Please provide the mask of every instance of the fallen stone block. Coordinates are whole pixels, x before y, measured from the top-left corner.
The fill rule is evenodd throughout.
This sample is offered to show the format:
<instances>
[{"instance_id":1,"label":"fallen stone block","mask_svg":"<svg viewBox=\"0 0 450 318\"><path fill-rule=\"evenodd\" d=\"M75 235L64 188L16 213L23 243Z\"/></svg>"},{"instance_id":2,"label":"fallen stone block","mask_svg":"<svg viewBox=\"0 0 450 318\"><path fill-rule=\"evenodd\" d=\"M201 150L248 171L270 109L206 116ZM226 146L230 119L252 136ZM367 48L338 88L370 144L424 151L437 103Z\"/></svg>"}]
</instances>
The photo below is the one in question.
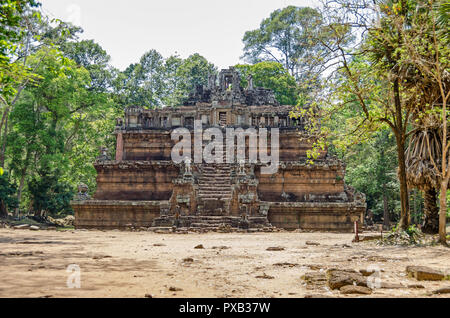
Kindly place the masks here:
<instances>
[{"instance_id":1,"label":"fallen stone block","mask_svg":"<svg viewBox=\"0 0 450 318\"><path fill-rule=\"evenodd\" d=\"M356 272L341 270L337 270L331 269L327 271L327 280L328 286L332 289L339 289L344 286L349 285L355 285L360 286L367 287L367 279L361 274Z\"/></svg>"},{"instance_id":2,"label":"fallen stone block","mask_svg":"<svg viewBox=\"0 0 450 318\"><path fill-rule=\"evenodd\" d=\"M273 279L276 277L268 275L265 273L263 275L259 275L254 278L263 279Z\"/></svg>"},{"instance_id":3,"label":"fallen stone block","mask_svg":"<svg viewBox=\"0 0 450 318\"><path fill-rule=\"evenodd\" d=\"M283 247L269 247L265 250L268 251L282 251L286 249Z\"/></svg>"},{"instance_id":4,"label":"fallen stone block","mask_svg":"<svg viewBox=\"0 0 450 318\"><path fill-rule=\"evenodd\" d=\"M316 289L319 287L325 286L327 281L327 280L326 276L324 272L308 272L301 276L301 279L305 281L307 290L308 289Z\"/></svg>"},{"instance_id":5,"label":"fallen stone block","mask_svg":"<svg viewBox=\"0 0 450 318\"><path fill-rule=\"evenodd\" d=\"M387 289L398 289L405 288L405 286L401 284L392 283L386 282L381 282L380 287L380 288Z\"/></svg>"},{"instance_id":6,"label":"fallen stone block","mask_svg":"<svg viewBox=\"0 0 450 318\"><path fill-rule=\"evenodd\" d=\"M407 286L408 288L413 289L423 289L426 287L420 284L411 284Z\"/></svg>"},{"instance_id":7,"label":"fallen stone block","mask_svg":"<svg viewBox=\"0 0 450 318\"><path fill-rule=\"evenodd\" d=\"M378 272L374 269L366 270L368 269L360 269L359 272L364 276L366 276L364 277L370 276L377 273ZM382 269L380 269L380 272L384 272L384 270Z\"/></svg>"},{"instance_id":8,"label":"fallen stone block","mask_svg":"<svg viewBox=\"0 0 450 318\"><path fill-rule=\"evenodd\" d=\"M446 287L444 287L433 291L432 293L435 294L450 294L450 286Z\"/></svg>"},{"instance_id":9,"label":"fallen stone block","mask_svg":"<svg viewBox=\"0 0 450 318\"><path fill-rule=\"evenodd\" d=\"M329 295L317 294L308 294L303 297L305 298L312 298L310 299L319 298L336 298L334 297Z\"/></svg>"},{"instance_id":10,"label":"fallen stone block","mask_svg":"<svg viewBox=\"0 0 450 318\"><path fill-rule=\"evenodd\" d=\"M445 274L443 272L424 266L407 266L406 268L406 272L409 278L414 278L419 281L437 281L442 280L445 278Z\"/></svg>"},{"instance_id":11,"label":"fallen stone block","mask_svg":"<svg viewBox=\"0 0 450 318\"><path fill-rule=\"evenodd\" d=\"M24 224L20 225L14 226L14 229L25 229L30 227L30 225L28 224Z\"/></svg>"},{"instance_id":12,"label":"fallen stone block","mask_svg":"<svg viewBox=\"0 0 450 318\"><path fill-rule=\"evenodd\" d=\"M340 292L343 294L363 294L368 295L372 293L372 291L370 288L362 286L348 285L346 285L340 288Z\"/></svg>"}]
</instances>

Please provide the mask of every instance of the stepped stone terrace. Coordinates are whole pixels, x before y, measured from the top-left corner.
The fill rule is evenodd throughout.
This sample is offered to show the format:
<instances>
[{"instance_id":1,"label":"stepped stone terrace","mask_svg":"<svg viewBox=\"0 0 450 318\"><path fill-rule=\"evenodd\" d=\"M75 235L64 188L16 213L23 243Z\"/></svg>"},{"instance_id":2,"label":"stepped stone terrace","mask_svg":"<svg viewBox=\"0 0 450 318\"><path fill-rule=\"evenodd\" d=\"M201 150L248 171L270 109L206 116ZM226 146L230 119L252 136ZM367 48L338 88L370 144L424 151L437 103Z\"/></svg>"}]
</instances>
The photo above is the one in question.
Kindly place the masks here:
<instances>
[{"instance_id":1,"label":"stepped stone terrace","mask_svg":"<svg viewBox=\"0 0 450 318\"><path fill-rule=\"evenodd\" d=\"M72 202L75 213L75 224L77 228L176 227L214 229L222 226L248 228L271 228L343 231L352 231L355 221L362 223L366 205L364 196L344 184L345 165L323 151L313 165L308 164L307 151L312 148L309 136L304 129L305 119L294 119L289 116L292 106L282 106L277 103L273 91L253 86L252 77L248 77L248 88L241 87L239 73L231 68L221 71L218 79L211 75L207 85L198 87L185 102L183 106L154 109L133 106L126 108L124 119L118 119L114 134L117 140L115 160L110 159L105 148L94 164L97 174L97 189L92 199L86 194L87 188L81 186L76 200ZM182 127L194 131L195 121L200 121L204 129L212 127L223 130L230 127L239 128L277 128L279 132L279 159L277 172L270 174L261 173L265 164L259 161L208 163L174 162L171 157L172 150L176 143L171 137L173 130ZM251 151L246 138L246 155Z\"/></svg>"}]
</instances>

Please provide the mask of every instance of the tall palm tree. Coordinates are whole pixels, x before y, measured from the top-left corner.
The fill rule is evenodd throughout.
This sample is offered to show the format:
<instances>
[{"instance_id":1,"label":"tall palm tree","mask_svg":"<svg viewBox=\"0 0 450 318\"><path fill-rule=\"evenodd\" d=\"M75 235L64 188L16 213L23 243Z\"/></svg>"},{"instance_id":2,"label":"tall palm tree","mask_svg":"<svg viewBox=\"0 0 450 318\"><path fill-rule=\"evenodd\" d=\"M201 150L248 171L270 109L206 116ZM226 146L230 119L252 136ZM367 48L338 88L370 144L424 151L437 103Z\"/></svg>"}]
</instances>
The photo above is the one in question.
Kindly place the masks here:
<instances>
[{"instance_id":1,"label":"tall palm tree","mask_svg":"<svg viewBox=\"0 0 450 318\"><path fill-rule=\"evenodd\" d=\"M435 120L434 121L431 116L421 121L421 127L415 131L411 137L406 153L406 160L407 178L409 186L419 188L424 194L424 219L422 229L424 233L434 234L438 233L439 227L439 210L437 202L437 196L440 179L436 172L432 163L431 156L436 164L440 165L442 150L442 131Z\"/></svg>"}]
</instances>

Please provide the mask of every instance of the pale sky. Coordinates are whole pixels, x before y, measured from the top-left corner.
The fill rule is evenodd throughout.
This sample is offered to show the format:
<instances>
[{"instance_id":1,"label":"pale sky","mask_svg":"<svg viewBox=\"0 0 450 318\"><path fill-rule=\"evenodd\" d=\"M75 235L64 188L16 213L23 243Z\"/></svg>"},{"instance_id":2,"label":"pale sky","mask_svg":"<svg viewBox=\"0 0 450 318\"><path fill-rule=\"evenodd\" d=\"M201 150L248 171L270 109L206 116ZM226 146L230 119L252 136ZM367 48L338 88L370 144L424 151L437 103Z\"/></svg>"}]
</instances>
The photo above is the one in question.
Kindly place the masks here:
<instances>
[{"instance_id":1,"label":"pale sky","mask_svg":"<svg viewBox=\"0 0 450 318\"><path fill-rule=\"evenodd\" d=\"M52 17L71 22L82 27L84 31L81 39L93 39L103 47L112 58L112 64L123 71L129 64L138 62L141 56L148 50L155 49L166 58L177 52L184 59L194 53L199 53L220 68L227 68L240 62L240 58L243 54L243 46L242 39L246 31L258 28L262 20L268 17L272 11L291 5L300 6L314 6L318 2L314 0L160 0L41 0L43 11Z\"/></svg>"}]
</instances>

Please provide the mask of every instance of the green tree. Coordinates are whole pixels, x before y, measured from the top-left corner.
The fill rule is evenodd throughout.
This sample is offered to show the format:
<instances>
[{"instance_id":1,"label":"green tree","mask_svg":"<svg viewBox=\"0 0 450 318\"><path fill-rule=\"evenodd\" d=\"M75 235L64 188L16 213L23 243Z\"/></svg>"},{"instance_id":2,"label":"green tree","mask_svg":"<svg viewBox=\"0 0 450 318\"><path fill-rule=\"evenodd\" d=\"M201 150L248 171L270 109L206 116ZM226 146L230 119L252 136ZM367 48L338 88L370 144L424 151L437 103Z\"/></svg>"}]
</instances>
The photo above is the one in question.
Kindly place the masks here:
<instances>
[{"instance_id":1,"label":"green tree","mask_svg":"<svg viewBox=\"0 0 450 318\"><path fill-rule=\"evenodd\" d=\"M179 69L183 63L183 59L175 55L176 56L171 56L165 60L164 65L164 86L165 86L163 99L163 104L167 106L176 106L181 104L183 99L186 94L182 87L183 79L179 75Z\"/></svg>"},{"instance_id":2,"label":"green tree","mask_svg":"<svg viewBox=\"0 0 450 318\"><path fill-rule=\"evenodd\" d=\"M180 85L181 95L183 99L188 97L189 93L194 90L198 86L207 85L208 81L208 76L211 74L217 73L217 68L205 58L199 54L196 53L186 58L178 68L176 75L180 80Z\"/></svg>"},{"instance_id":3,"label":"green tree","mask_svg":"<svg viewBox=\"0 0 450 318\"><path fill-rule=\"evenodd\" d=\"M399 195L398 197L399 187L396 172L397 163L395 139L391 136L389 130L383 130L378 132L371 138L367 142L356 145L348 150L343 157L347 164L346 177L346 183L352 186L357 190L366 194L367 202L367 209L372 211L376 219L384 218L384 228L389 229L390 221L399 214L400 206Z\"/></svg>"},{"instance_id":4,"label":"green tree","mask_svg":"<svg viewBox=\"0 0 450 318\"><path fill-rule=\"evenodd\" d=\"M0 206L0 218L4 218L8 217L8 211L17 207L16 188L14 184L9 181L9 177L7 172L0 176L0 199L1 197Z\"/></svg>"},{"instance_id":5,"label":"green tree","mask_svg":"<svg viewBox=\"0 0 450 318\"><path fill-rule=\"evenodd\" d=\"M22 192L26 184L42 185L41 180L52 181L55 188L70 190L63 184L75 184L76 171L85 168L76 161L77 155L73 148L77 149L87 143L93 148L92 135L97 136L91 131L99 127L94 127L92 123L98 120L98 114L105 110L105 100L103 95L89 90L91 79L87 70L79 66L73 61L66 58L58 51L54 49L42 49L28 59L33 68L37 63L36 72L42 77L34 86L26 89L11 113L12 130L8 136L9 142L12 147L8 149L9 164L12 172L19 184L18 199L21 200ZM29 187L30 201L34 204L40 200L34 197L37 193ZM44 210L34 211L39 215ZM78 164L79 168L74 167L74 163ZM52 196L47 198L52 201ZM75 145L78 141L81 145ZM79 141L84 138L84 142Z\"/></svg>"},{"instance_id":6,"label":"green tree","mask_svg":"<svg viewBox=\"0 0 450 318\"><path fill-rule=\"evenodd\" d=\"M114 76L114 71L109 65L111 58L103 48L92 40L83 40L81 41L73 41L62 43L61 50L65 56L74 61L76 64L81 66L88 70L91 78L91 85L89 89L100 92L104 92L111 88L112 88L112 83Z\"/></svg>"},{"instance_id":7,"label":"green tree","mask_svg":"<svg viewBox=\"0 0 450 318\"><path fill-rule=\"evenodd\" d=\"M305 74L311 72L315 65L311 63L310 56L320 54L321 47L320 42L316 41L321 25L322 20L319 12L315 9L307 7L301 7L289 6L283 9L279 9L272 12L269 18L264 19L258 29L246 32L243 39L244 45L244 57L252 63L257 63L263 61L274 61L281 64L297 79L304 78Z\"/></svg>"},{"instance_id":8,"label":"green tree","mask_svg":"<svg viewBox=\"0 0 450 318\"><path fill-rule=\"evenodd\" d=\"M0 94L3 100L9 96L14 95L15 91L14 87L23 75L24 70L20 68L14 62L19 43L23 38L25 33L21 23L24 15L27 10L38 7L40 4L34 0L22 1L4 0L0 0L0 73Z\"/></svg>"},{"instance_id":9,"label":"green tree","mask_svg":"<svg viewBox=\"0 0 450 318\"><path fill-rule=\"evenodd\" d=\"M130 65L117 79L115 84L117 95L120 101L123 106L132 105L140 105L150 107L158 107L162 105L162 97L164 89L163 74L164 60L161 54L154 50L150 50L141 57L139 63Z\"/></svg>"},{"instance_id":10,"label":"green tree","mask_svg":"<svg viewBox=\"0 0 450 318\"><path fill-rule=\"evenodd\" d=\"M254 65L236 65L235 67L241 74L241 79L243 87L248 86L247 77L252 74L254 85L256 86L271 89L274 91L277 101L283 105L296 105L298 101L298 87L295 78L289 74L289 72L280 64L276 62L261 62Z\"/></svg>"}]
</instances>

